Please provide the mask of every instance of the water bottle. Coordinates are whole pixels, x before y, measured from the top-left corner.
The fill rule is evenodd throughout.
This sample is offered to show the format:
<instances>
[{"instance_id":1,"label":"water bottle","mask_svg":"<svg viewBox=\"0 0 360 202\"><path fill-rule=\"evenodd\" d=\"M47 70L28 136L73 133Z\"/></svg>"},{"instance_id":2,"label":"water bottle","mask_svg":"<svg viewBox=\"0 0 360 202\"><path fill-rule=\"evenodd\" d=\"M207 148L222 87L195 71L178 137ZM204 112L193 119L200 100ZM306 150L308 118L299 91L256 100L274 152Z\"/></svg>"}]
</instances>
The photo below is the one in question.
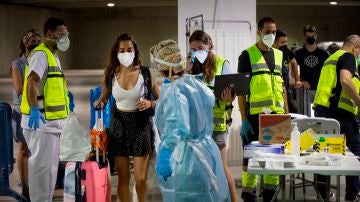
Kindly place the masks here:
<instances>
[{"instance_id":1,"label":"water bottle","mask_svg":"<svg viewBox=\"0 0 360 202\"><path fill-rule=\"evenodd\" d=\"M297 127L297 125L296 123L292 123L291 140L291 145L290 151L291 155L298 157L300 156L300 133Z\"/></svg>"}]
</instances>

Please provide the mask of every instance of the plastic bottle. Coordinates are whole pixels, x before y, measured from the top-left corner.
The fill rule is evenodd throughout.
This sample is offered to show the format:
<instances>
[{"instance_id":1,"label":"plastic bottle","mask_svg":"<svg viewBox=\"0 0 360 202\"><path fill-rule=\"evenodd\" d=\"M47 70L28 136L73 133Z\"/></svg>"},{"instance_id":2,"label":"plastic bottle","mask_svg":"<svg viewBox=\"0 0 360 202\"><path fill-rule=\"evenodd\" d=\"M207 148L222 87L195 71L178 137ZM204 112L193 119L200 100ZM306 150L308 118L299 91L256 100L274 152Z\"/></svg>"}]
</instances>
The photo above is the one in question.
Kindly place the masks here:
<instances>
[{"instance_id":1,"label":"plastic bottle","mask_svg":"<svg viewBox=\"0 0 360 202\"><path fill-rule=\"evenodd\" d=\"M291 155L298 157L300 156L300 133L297 127L297 125L296 123L292 123L291 140L291 146L290 151Z\"/></svg>"}]
</instances>

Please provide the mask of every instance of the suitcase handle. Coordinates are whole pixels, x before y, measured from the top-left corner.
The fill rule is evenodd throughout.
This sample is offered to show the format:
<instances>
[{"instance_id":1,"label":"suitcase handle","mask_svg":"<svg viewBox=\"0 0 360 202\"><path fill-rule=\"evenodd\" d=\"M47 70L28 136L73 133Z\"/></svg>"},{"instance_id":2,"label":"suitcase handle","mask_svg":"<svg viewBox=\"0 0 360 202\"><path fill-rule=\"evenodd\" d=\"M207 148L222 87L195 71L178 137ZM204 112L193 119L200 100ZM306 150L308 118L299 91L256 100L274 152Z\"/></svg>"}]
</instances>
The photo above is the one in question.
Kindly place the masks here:
<instances>
[{"instance_id":1,"label":"suitcase handle","mask_svg":"<svg viewBox=\"0 0 360 202\"><path fill-rule=\"evenodd\" d=\"M104 131L104 120L103 122L104 114L104 110L102 109L100 110L95 110L96 121L95 122L95 129L99 131ZM100 163L99 162L99 148L97 147L95 147L96 157L96 162ZM103 162L105 162L105 151L103 151ZM97 135L96 140L96 142L99 143L100 141L99 137Z\"/></svg>"}]
</instances>

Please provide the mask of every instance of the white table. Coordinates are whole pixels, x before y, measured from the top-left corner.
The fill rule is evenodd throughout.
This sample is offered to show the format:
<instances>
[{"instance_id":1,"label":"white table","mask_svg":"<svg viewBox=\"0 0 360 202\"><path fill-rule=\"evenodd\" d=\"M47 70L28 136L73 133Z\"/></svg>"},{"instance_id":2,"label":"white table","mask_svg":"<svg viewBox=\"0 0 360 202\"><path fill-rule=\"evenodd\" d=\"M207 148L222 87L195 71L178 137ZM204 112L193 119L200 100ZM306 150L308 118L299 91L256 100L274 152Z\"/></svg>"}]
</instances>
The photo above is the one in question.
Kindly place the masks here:
<instances>
[{"instance_id":1,"label":"white table","mask_svg":"<svg viewBox=\"0 0 360 202\"><path fill-rule=\"evenodd\" d=\"M291 168L287 168L279 170L275 169L261 168L257 162L253 159L249 160L247 172L253 174L267 175L271 174L280 176L280 188L282 192L282 201L285 201L285 175L291 175L299 173L306 173L319 174L328 176L327 184L326 187L327 193L330 192L330 176L338 176L338 180L341 176L360 176L360 162L351 152L347 152L344 159L341 164L342 165L336 166L316 166L299 164L295 164L295 167ZM336 197L336 201L340 201L340 183L337 179L337 185L338 187ZM326 201L330 200L327 197L325 200ZM329 196L329 194L326 195Z\"/></svg>"}]
</instances>

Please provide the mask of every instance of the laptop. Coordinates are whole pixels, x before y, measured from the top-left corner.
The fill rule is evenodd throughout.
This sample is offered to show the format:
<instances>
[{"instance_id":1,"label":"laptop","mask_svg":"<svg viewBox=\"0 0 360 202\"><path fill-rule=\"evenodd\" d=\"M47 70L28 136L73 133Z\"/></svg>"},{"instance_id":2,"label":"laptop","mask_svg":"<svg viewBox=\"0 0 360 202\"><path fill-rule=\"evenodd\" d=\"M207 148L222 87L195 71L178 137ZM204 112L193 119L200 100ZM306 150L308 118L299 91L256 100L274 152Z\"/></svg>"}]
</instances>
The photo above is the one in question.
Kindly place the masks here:
<instances>
[{"instance_id":1,"label":"laptop","mask_svg":"<svg viewBox=\"0 0 360 202\"><path fill-rule=\"evenodd\" d=\"M228 87L232 88L232 93L233 97L235 95L239 96L240 95L244 95L248 94L249 90L250 81L251 79L250 72L246 73L239 73L235 74L221 75L215 76L214 93L216 98L221 98L221 92Z\"/></svg>"}]
</instances>

